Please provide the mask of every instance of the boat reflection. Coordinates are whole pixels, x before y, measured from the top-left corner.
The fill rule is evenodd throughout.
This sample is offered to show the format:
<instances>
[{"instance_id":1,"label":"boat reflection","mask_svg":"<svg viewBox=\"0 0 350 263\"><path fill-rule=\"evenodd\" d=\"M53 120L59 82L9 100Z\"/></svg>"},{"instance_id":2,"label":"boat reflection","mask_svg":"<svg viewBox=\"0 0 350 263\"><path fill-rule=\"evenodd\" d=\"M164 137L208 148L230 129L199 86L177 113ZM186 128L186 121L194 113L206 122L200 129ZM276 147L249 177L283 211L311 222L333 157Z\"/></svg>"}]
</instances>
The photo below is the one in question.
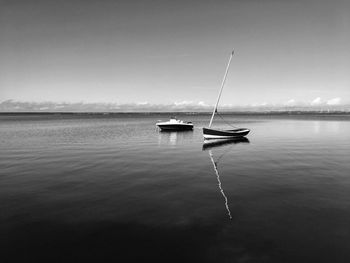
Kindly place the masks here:
<instances>
[{"instance_id":1,"label":"boat reflection","mask_svg":"<svg viewBox=\"0 0 350 263\"><path fill-rule=\"evenodd\" d=\"M234 138L223 140L224 139L214 140L205 140L203 146L202 145L202 150L207 150L216 147L232 144L244 143L248 143L251 141L245 137L237 137L239 138Z\"/></svg>"},{"instance_id":2,"label":"boat reflection","mask_svg":"<svg viewBox=\"0 0 350 263\"><path fill-rule=\"evenodd\" d=\"M171 131L161 130L160 132L159 130L158 145L164 144L171 145L175 145L179 144L183 141L187 140L193 137L193 132L192 130L184 131Z\"/></svg>"},{"instance_id":3,"label":"boat reflection","mask_svg":"<svg viewBox=\"0 0 350 263\"><path fill-rule=\"evenodd\" d=\"M204 142L202 150L208 150L210 159L211 159L216 176L220 192L224 198L225 206L229 218L232 219L232 217L228 202L228 199L225 193L220 179L220 175L218 169L218 164L221 159L231 148L232 147L230 147L215 160L212 152L212 148L217 147L221 147L225 145L229 145L232 144L232 145L240 143L249 143L248 139L244 137L240 138L238 138L226 140L217 140L213 141L213 140L206 141Z\"/></svg>"}]
</instances>

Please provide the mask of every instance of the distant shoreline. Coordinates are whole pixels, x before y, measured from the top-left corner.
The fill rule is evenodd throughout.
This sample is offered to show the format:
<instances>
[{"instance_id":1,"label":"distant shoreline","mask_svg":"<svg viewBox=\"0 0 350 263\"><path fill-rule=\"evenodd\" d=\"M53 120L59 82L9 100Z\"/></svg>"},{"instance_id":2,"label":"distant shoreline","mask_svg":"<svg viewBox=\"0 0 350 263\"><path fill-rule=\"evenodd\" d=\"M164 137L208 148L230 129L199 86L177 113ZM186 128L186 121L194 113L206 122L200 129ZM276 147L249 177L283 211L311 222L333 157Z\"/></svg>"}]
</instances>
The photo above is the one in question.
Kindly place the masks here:
<instances>
[{"instance_id":1,"label":"distant shoreline","mask_svg":"<svg viewBox=\"0 0 350 263\"><path fill-rule=\"evenodd\" d=\"M155 114L160 115L210 115L212 112L0 112L0 115L6 116L7 115L121 115L125 114L146 115L151 115ZM264 112L246 111L224 111L219 114L226 115L323 115L327 116L336 115L349 115L350 117L350 112L346 111L286 111L268 111Z\"/></svg>"}]
</instances>

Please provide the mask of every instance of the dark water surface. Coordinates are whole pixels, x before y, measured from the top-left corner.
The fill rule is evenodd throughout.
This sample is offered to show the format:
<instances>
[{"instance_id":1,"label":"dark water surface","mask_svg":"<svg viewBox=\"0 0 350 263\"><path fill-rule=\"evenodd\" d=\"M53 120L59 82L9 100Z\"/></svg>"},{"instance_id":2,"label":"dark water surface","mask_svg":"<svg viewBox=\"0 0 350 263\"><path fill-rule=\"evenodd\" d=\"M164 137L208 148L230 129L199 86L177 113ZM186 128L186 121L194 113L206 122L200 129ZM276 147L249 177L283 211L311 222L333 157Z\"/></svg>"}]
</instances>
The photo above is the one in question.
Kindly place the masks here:
<instances>
[{"instance_id":1,"label":"dark water surface","mask_svg":"<svg viewBox=\"0 0 350 263\"><path fill-rule=\"evenodd\" d=\"M122 262L148 261L163 262L350 262L350 116L303 116L299 117L275 116L229 115L226 119L251 130L247 141L218 145L204 146L201 128L208 123L209 115L180 115L179 118L194 121L195 127L193 132L166 133L157 131L154 124L159 119L165 120L170 116L160 115L121 114L117 115L70 115L0 116L0 262L85 262L89 261L104 262L111 260ZM225 127L223 122L217 121L217 126Z\"/></svg>"}]
</instances>

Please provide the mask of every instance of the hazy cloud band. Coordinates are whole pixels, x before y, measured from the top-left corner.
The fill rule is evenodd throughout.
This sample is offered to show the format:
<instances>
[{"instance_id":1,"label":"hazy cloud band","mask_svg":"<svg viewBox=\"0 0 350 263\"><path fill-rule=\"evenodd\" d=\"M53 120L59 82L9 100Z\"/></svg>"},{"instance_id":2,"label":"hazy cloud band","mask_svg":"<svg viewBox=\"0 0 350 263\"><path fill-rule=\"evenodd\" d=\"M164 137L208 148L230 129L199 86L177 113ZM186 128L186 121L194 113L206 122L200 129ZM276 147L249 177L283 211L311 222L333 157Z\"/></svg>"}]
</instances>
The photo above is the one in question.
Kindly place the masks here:
<instances>
[{"instance_id":1,"label":"hazy cloud band","mask_svg":"<svg viewBox=\"0 0 350 263\"><path fill-rule=\"evenodd\" d=\"M152 104L147 102L122 104L116 103L86 103L82 102L72 103L61 102L63 103L49 102L24 102L11 100L7 100L0 103L0 112L186 112L190 111L197 112L205 112L212 111L214 105L209 105L201 101L199 102L186 101L180 102L176 102L169 104ZM219 107L220 111L296 111L339 111L350 112L350 104L340 104L339 98L331 99L327 101L323 101L319 98L317 98L309 103L296 102L292 99L287 102L282 104L272 104L264 103L257 105L233 106L235 105L223 105Z\"/></svg>"}]
</instances>

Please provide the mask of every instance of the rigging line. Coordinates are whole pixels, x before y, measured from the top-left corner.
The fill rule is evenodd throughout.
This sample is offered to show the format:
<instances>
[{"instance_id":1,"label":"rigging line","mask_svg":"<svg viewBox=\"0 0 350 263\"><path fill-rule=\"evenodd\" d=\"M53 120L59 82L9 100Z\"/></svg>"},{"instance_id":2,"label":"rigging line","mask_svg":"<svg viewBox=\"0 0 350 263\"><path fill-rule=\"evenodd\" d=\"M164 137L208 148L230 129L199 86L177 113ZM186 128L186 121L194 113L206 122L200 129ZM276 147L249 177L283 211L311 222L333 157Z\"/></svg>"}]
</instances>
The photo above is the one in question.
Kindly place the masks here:
<instances>
[{"instance_id":1,"label":"rigging line","mask_svg":"<svg viewBox=\"0 0 350 263\"><path fill-rule=\"evenodd\" d=\"M239 128L236 126L234 126L227 122L221 115L217 110L216 112L217 114L225 123L233 128Z\"/></svg>"}]
</instances>

